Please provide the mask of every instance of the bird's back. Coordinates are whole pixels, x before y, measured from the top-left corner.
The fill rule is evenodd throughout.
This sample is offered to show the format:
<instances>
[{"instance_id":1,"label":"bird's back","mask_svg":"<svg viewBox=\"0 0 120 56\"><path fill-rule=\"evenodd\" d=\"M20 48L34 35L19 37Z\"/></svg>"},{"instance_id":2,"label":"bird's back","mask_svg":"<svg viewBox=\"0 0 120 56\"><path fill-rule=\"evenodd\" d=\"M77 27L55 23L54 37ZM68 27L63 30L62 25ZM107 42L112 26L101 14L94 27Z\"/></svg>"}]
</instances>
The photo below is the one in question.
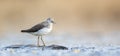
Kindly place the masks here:
<instances>
[{"instance_id":1,"label":"bird's back","mask_svg":"<svg viewBox=\"0 0 120 56\"><path fill-rule=\"evenodd\" d=\"M49 23L45 21L41 23L36 25L29 29L25 30L21 30L21 32L36 32L44 28L44 27L48 27L49 25Z\"/></svg>"}]
</instances>

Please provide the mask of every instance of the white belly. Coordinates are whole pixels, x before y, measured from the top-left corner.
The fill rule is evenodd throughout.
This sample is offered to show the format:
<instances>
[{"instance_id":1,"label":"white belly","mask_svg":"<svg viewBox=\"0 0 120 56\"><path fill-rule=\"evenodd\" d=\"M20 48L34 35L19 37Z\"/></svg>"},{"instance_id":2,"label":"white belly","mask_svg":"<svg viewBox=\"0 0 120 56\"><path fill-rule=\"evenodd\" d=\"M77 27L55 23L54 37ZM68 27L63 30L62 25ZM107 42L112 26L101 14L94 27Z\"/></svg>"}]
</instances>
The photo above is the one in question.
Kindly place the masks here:
<instances>
[{"instance_id":1,"label":"white belly","mask_svg":"<svg viewBox=\"0 0 120 56\"><path fill-rule=\"evenodd\" d=\"M48 34L50 31L51 33L52 27L51 25L49 28L44 28L36 32L30 34L36 35L34 36L39 36Z\"/></svg>"}]
</instances>

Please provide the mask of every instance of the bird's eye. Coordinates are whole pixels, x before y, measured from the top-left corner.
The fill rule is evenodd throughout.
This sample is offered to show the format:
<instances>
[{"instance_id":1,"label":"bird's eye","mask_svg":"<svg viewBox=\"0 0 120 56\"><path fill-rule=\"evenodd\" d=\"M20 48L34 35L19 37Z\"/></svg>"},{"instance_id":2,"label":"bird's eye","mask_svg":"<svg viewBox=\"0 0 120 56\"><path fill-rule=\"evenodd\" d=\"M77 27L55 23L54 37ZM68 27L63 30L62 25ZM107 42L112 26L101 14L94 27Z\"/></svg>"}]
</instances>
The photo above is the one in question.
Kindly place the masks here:
<instances>
[{"instance_id":1,"label":"bird's eye","mask_svg":"<svg viewBox=\"0 0 120 56\"><path fill-rule=\"evenodd\" d=\"M55 24L54 20L53 22L52 20L51 22Z\"/></svg>"}]
</instances>

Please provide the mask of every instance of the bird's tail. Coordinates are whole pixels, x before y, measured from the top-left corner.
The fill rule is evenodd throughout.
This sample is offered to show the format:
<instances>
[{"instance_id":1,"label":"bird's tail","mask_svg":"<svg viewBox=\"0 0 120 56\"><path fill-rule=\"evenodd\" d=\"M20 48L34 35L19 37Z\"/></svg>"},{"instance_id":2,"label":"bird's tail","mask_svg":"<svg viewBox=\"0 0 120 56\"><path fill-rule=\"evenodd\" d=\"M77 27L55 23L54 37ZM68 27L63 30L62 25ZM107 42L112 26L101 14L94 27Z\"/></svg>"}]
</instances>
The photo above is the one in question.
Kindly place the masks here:
<instances>
[{"instance_id":1,"label":"bird's tail","mask_svg":"<svg viewBox=\"0 0 120 56\"><path fill-rule=\"evenodd\" d=\"M25 30L21 30L21 32L28 32Z\"/></svg>"}]
</instances>

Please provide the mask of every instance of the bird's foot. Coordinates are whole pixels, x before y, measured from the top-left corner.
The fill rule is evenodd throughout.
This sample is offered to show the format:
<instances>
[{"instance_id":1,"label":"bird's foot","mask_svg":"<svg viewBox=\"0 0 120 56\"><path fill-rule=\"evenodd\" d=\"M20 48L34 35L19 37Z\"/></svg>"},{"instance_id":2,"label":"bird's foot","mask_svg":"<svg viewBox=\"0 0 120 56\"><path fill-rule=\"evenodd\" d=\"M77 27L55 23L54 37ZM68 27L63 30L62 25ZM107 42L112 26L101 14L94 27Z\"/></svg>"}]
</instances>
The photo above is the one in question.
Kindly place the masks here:
<instances>
[{"instance_id":1,"label":"bird's foot","mask_svg":"<svg viewBox=\"0 0 120 56\"><path fill-rule=\"evenodd\" d=\"M42 46L47 46L45 45L44 45Z\"/></svg>"}]
</instances>

